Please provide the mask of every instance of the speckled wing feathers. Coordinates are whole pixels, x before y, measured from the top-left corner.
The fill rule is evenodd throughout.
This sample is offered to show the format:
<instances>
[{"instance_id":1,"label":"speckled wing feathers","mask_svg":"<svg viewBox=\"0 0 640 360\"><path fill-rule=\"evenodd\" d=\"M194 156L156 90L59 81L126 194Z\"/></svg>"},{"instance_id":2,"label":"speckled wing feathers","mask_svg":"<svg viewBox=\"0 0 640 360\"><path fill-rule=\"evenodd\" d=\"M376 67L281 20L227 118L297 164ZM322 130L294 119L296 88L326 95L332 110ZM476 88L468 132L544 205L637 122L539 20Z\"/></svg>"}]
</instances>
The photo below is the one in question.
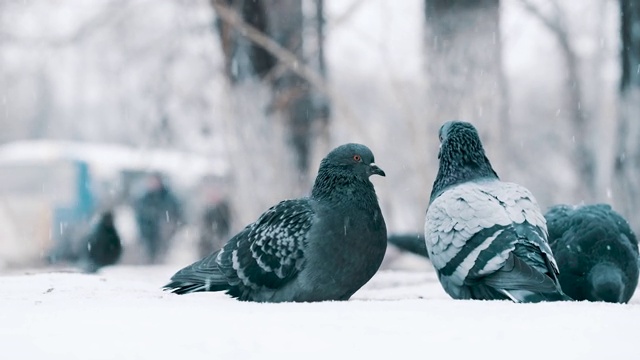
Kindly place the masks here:
<instances>
[{"instance_id":1,"label":"speckled wing feathers","mask_svg":"<svg viewBox=\"0 0 640 360\"><path fill-rule=\"evenodd\" d=\"M546 228L545 221L532 194L525 188L516 184L493 181L469 182L450 188L433 201L427 212L425 227L425 238L431 261L438 271L446 291L457 291L452 287L459 287L492 273L503 267L516 247L521 249L534 248L532 252L521 251L535 268L539 263L541 269L545 267L545 262L549 261L554 273L557 273L557 267L550 248L546 241Z\"/></svg>"},{"instance_id":2,"label":"speckled wing feathers","mask_svg":"<svg viewBox=\"0 0 640 360\"><path fill-rule=\"evenodd\" d=\"M302 267L307 234L313 222L313 211L307 199L284 201L266 211L249 229L245 240L236 242L236 248L224 250L225 252L231 250L231 264L237 275L244 285L254 288L277 288L289 279L296 275Z\"/></svg>"},{"instance_id":3,"label":"speckled wing feathers","mask_svg":"<svg viewBox=\"0 0 640 360\"><path fill-rule=\"evenodd\" d=\"M314 212L309 199L284 200L269 209L255 222L248 226L235 236L219 251L177 272L172 278L172 282L165 287L177 293L184 293L194 291L210 291L227 290L233 296L246 299L252 291L263 289L277 289L293 278L304 265L304 249L306 245L307 234L314 221Z\"/></svg>"}]
</instances>

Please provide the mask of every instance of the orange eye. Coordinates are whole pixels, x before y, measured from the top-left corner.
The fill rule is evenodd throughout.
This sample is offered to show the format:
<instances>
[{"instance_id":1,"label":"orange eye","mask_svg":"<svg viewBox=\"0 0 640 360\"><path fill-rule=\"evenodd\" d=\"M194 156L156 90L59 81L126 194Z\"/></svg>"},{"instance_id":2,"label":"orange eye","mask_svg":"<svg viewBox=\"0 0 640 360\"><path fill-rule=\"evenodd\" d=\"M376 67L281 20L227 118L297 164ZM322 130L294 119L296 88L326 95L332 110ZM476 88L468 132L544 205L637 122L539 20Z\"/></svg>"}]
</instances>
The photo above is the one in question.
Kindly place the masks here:
<instances>
[{"instance_id":1,"label":"orange eye","mask_svg":"<svg viewBox=\"0 0 640 360\"><path fill-rule=\"evenodd\" d=\"M361 160L361 156L357 154L353 156L353 159L358 162L362 161Z\"/></svg>"}]
</instances>

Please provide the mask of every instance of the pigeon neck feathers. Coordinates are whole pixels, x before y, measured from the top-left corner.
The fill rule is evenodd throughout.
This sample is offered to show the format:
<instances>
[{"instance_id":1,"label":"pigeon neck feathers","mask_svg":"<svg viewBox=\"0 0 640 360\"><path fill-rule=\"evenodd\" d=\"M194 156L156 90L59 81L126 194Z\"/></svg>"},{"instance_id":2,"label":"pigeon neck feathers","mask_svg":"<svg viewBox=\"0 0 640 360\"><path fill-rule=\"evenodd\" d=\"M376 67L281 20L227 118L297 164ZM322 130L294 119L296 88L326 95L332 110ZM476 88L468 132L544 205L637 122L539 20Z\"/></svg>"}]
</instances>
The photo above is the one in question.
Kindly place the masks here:
<instances>
[{"instance_id":1,"label":"pigeon neck feathers","mask_svg":"<svg viewBox=\"0 0 640 360\"><path fill-rule=\"evenodd\" d=\"M430 203L447 189L453 186L467 182L488 179L499 179L490 162L486 155L476 129L469 122L447 122L440 128L440 139L441 143L439 155L439 169L433 187L430 200Z\"/></svg>"},{"instance_id":2,"label":"pigeon neck feathers","mask_svg":"<svg viewBox=\"0 0 640 360\"><path fill-rule=\"evenodd\" d=\"M324 161L321 165L312 190L312 198L319 201L340 202L351 200L356 200L360 203L365 204L377 204L377 199L373 185L368 178L364 178L355 173L339 167L333 166Z\"/></svg>"},{"instance_id":3,"label":"pigeon neck feathers","mask_svg":"<svg viewBox=\"0 0 640 360\"><path fill-rule=\"evenodd\" d=\"M312 191L311 197L316 200L337 203L354 202L370 210L372 206L378 207L378 203L374 187L369 178L372 174L385 175L382 171L375 166L373 153L365 146L358 144L346 144L335 149L322 160L319 169Z\"/></svg>"}]
</instances>

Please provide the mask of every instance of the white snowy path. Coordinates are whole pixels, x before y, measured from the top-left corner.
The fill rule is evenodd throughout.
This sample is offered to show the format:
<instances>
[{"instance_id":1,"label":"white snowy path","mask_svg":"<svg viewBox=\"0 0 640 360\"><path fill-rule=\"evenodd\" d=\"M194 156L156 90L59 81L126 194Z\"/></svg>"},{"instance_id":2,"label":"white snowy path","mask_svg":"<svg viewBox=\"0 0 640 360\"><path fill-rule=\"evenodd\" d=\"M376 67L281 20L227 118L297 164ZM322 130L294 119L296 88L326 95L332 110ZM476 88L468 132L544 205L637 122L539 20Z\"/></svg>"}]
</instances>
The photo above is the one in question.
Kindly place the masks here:
<instances>
[{"instance_id":1,"label":"white snowy path","mask_svg":"<svg viewBox=\"0 0 640 360\"><path fill-rule=\"evenodd\" d=\"M4 359L254 359L396 359L409 358L432 359L567 359L638 358L638 335L640 327L640 300L637 295L630 305L578 302L571 303L515 304L507 302L452 301L442 292L432 272L381 272L350 301L300 304L259 304L236 302L223 294L203 293L180 296L162 292L160 288L178 267L143 267L124 266L104 269L98 276L66 272L18 272L0 276L0 357Z\"/></svg>"}]
</instances>

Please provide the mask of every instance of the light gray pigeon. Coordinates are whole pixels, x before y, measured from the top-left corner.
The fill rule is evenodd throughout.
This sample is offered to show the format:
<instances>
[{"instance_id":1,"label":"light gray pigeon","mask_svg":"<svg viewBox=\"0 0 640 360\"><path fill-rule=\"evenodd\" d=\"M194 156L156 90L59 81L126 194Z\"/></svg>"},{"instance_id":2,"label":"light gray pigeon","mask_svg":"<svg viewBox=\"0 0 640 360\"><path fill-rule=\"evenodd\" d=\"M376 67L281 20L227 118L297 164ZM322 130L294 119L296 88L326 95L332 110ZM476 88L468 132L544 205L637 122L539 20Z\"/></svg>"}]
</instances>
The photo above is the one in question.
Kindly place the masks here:
<instances>
[{"instance_id":1,"label":"light gray pigeon","mask_svg":"<svg viewBox=\"0 0 640 360\"><path fill-rule=\"evenodd\" d=\"M283 201L268 210L255 222L230 239L222 249L177 272L164 288L178 294L202 291L226 291L230 295L241 300L261 302L305 302L331 300L347 300L377 272L385 254L387 239L386 227L373 185L368 178L372 175L386 176L384 172L374 164L374 156L368 147L358 144L345 144L332 151L322 160L310 198Z\"/></svg>"},{"instance_id":2,"label":"light gray pigeon","mask_svg":"<svg viewBox=\"0 0 640 360\"><path fill-rule=\"evenodd\" d=\"M550 245L556 256L560 271L559 281L564 291L575 300L582 300L627 303L633 295L637 286L639 274L638 263L639 257L637 240L627 221L607 204L594 204L581 206L555 205L545 215L548 225Z\"/></svg>"},{"instance_id":3,"label":"light gray pigeon","mask_svg":"<svg viewBox=\"0 0 640 360\"><path fill-rule=\"evenodd\" d=\"M446 292L455 299L509 299L515 302L532 302L562 300L570 300L563 294L558 281L558 268L547 240L547 230L545 220L533 195L525 188L519 185L500 181L486 156L478 134L474 126L466 122L455 121L445 123L440 129L439 170L433 186L425 223L425 241L431 261Z\"/></svg>"}]
</instances>

